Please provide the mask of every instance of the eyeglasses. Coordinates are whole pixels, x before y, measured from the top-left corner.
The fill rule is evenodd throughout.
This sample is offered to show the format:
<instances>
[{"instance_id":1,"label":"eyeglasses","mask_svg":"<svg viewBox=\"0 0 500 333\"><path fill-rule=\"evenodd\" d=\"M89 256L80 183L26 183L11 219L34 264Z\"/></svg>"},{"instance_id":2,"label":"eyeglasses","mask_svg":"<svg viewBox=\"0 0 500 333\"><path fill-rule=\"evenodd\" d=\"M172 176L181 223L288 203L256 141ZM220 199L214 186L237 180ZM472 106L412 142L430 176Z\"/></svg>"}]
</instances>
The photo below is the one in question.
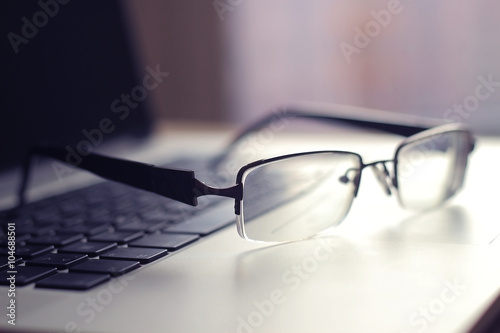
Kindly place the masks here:
<instances>
[{"instance_id":1,"label":"eyeglasses","mask_svg":"<svg viewBox=\"0 0 500 333\"><path fill-rule=\"evenodd\" d=\"M433 127L434 121L421 120L417 123L414 118L411 122L394 121L362 120L344 116L306 113L299 111L288 110L280 115L272 115L254 124L240 134L225 152L213 159L212 166L219 166L243 137L280 119L290 117L326 121L338 121L354 125L376 129L406 137L397 147L393 159L364 163L360 154L347 151L322 151L304 152L264 159L243 166L236 175L236 185L223 188L212 187L195 178L194 171L166 168L90 153L83 158L77 166L105 178L157 194L196 207L199 196L213 195L235 199L236 227L240 236L248 240L268 242L292 241L308 238L338 224L345 218L358 191L362 173L365 168L371 168L387 194L395 192L402 207L417 210L428 209L440 205L455 194L462 187L469 153L474 149L475 139L462 123L450 123ZM62 147L34 147L30 152L29 157L35 154L48 156L66 163L66 151ZM31 158L27 158L25 166L23 180L19 192L19 197L22 204L29 176Z\"/></svg>"}]
</instances>

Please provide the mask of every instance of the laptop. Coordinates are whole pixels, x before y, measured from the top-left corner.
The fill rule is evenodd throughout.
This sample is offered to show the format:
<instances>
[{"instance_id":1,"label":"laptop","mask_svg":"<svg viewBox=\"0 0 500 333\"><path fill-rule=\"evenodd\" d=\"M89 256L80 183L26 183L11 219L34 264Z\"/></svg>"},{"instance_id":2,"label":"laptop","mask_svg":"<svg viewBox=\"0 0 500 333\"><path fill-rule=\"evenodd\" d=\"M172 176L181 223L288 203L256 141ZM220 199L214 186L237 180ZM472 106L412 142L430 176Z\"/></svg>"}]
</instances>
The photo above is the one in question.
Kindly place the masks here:
<instances>
[{"instance_id":1,"label":"laptop","mask_svg":"<svg viewBox=\"0 0 500 333\"><path fill-rule=\"evenodd\" d=\"M479 137L470 159L464 187L454 199L440 208L420 213L412 213L399 208L394 196L385 197L376 179L367 172L348 215L338 228L311 239L279 244L249 242L239 237L235 224L234 199L200 200L200 205L194 208L99 178L48 158L34 162L24 213L14 217L3 215L4 223L15 223L17 249L27 248L14 267L3 267L0 273L14 270L17 284L0 286L3 314L0 324L1 331L67 332L360 332L468 332L475 328L486 332L495 315L493 304L499 291L500 271L496 264L500 248L496 190L500 182L495 175L495 155L500 147L500 139L492 137ZM65 40L67 51L77 50L63 59L48 56L42 64L25 68L46 49L43 34L57 34L59 21L50 19L29 42L18 44L18 53L8 44L13 73L40 71L76 58L86 69L78 73L87 79L74 80L85 86L71 86L66 67L57 68L58 77L46 82L41 78L19 96L6 99L16 111L2 131L2 210L16 206L23 153L31 144L44 141L77 147L79 143L102 154L171 167L195 170L197 177L209 183L211 174L205 172L204 162L222 150L232 131L217 132L171 126L166 133L152 135L147 99L141 102L124 122L119 122L119 112L113 113L111 103L143 81L157 67L136 66L122 29L105 34L99 29L93 38L102 38L103 45L113 40L116 44L106 52L78 57L80 40ZM400 136L341 128L316 130L262 133L266 154L280 154L316 150L346 150L360 153L367 162L392 157ZM92 79L92 61L107 56L108 78L124 75L111 86L116 90L89 89L89 84L103 83ZM51 4L49 10L93 11L82 3L47 2L33 3L30 13L36 13ZM116 2L99 3L100 12L91 25L98 25L98 18L120 22L120 8ZM345 110L350 114L374 110L308 104L294 106L311 112L330 113ZM148 249L141 240L152 235L174 235L169 244L149 247L152 251L137 254L133 249ZM96 258L124 263L103 274L102 267L88 266L89 261ZM22 32L22 24L34 17L19 10L10 21ZM51 94L53 82L59 82L56 91L85 91L85 103L80 103L82 95ZM83 149L65 151L76 164ZM79 21L72 27L86 32L85 22ZM54 223L66 230L55 238ZM53 279L62 274L69 274L80 279ZM90 249L83 246L90 242L104 245ZM111 216L110 205L122 215ZM102 122L103 118L115 119L114 123ZM72 109L65 117L60 109ZM55 223L55 214L65 220Z\"/></svg>"}]
</instances>

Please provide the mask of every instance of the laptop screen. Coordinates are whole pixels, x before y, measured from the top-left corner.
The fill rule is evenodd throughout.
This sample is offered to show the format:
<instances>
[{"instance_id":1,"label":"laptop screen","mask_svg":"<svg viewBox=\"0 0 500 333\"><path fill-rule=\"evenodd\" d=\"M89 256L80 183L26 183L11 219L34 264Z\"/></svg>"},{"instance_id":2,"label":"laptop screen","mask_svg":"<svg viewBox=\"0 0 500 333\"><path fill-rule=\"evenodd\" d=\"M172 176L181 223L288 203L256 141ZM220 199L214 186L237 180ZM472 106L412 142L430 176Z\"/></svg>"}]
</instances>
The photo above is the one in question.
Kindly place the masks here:
<instances>
[{"instance_id":1,"label":"laptop screen","mask_svg":"<svg viewBox=\"0 0 500 333\"><path fill-rule=\"evenodd\" d=\"M2 3L0 13L0 30L3 37L0 45L2 57L1 66L2 80L0 122L0 169L11 167L19 163L30 145L46 142L66 146L88 141L95 147L117 136L128 134L139 136L147 135L151 129L147 111L147 100L135 104L125 116L119 112L117 100L122 104L122 94L130 94L132 88L140 83L135 71L134 57L127 33L121 5L118 1L83 1L43 0L38 2L12 1Z\"/></svg>"}]
</instances>

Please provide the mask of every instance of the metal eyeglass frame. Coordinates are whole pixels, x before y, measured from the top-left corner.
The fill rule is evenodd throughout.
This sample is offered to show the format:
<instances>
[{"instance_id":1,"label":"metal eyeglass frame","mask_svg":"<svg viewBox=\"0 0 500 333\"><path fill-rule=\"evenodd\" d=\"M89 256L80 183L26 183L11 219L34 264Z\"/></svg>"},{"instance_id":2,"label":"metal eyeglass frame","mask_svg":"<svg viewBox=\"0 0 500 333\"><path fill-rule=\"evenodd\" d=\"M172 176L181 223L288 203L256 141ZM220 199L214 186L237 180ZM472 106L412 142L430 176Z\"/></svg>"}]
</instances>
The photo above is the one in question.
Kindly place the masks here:
<instances>
[{"instance_id":1,"label":"metal eyeglass frame","mask_svg":"<svg viewBox=\"0 0 500 333\"><path fill-rule=\"evenodd\" d=\"M240 140L249 134L268 125L273 121L280 118L299 118L327 122L338 122L365 128L373 129L406 137L398 146L393 160L380 160L365 164L359 154L346 151L315 151L285 155L253 162L242 167L236 175L236 185L224 188L215 188L195 178L195 171L157 167L153 165L90 153L82 158L77 167L91 172L106 179L144 190L196 207L198 203L197 197L212 195L235 199L235 214L240 218L242 201L244 197L243 178L246 171L253 167L287 158L317 153L349 153L359 156L361 166L354 179L355 189L354 197L357 196L362 170L367 167L373 167L378 180L384 188L387 194L391 195L391 187L398 190L397 171L397 160L398 152L406 145L434 135L456 131L468 132L468 146L463 153L466 157L474 150L475 139L463 123L443 123L432 119L402 116L388 112L373 112L370 119L362 119L354 117L350 114L344 114L312 113L294 109L288 109L279 115L273 114L253 124L239 134L226 150L212 160L210 165L215 168L222 163L226 157L237 145ZM18 194L20 207L25 201L25 194L29 179L32 155L40 155L50 157L66 163L66 149L59 147L47 146L31 148L24 163L23 177ZM386 166L389 161L393 163L394 172L392 178ZM244 238L243 227L238 225L238 233ZM462 176L456 189L461 187L463 180ZM348 182L346 176L338 180ZM241 218L236 221L241 225Z\"/></svg>"}]
</instances>

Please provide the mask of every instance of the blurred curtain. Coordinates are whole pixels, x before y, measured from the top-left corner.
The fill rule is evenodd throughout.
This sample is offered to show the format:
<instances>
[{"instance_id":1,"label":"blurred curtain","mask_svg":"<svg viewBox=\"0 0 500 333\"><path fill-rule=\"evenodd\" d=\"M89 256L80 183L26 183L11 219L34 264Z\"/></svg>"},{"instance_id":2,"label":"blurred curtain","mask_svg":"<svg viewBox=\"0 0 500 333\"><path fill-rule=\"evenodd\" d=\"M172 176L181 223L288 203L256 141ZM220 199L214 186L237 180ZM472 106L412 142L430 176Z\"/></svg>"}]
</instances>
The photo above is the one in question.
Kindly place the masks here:
<instances>
[{"instance_id":1,"label":"blurred curtain","mask_svg":"<svg viewBox=\"0 0 500 333\"><path fill-rule=\"evenodd\" d=\"M484 131L500 133L500 114L497 109L500 104L500 87L496 87L475 108L474 99L480 78L500 83L500 19L500 3L484 0L460 0L451 2L443 0L369 0L311 0L254 0L243 1L231 12L226 13L225 25L230 67L228 74L233 88L229 96L234 118L244 119L290 100L302 99L355 105L450 119L454 118L469 122ZM350 55L341 46L353 45L359 51ZM455 104L471 104L461 113Z\"/></svg>"},{"instance_id":2,"label":"blurred curtain","mask_svg":"<svg viewBox=\"0 0 500 333\"><path fill-rule=\"evenodd\" d=\"M169 117L242 121L254 118L278 105L297 99L355 105L466 121L487 133L500 132L500 114L497 110L500 100L500 42L500 2L485 0L417 0L213 0L207 1L185 0L128 0L132 21L144 63L152 64L159 63L172 74L167 83L153 93L158 114ZM481 100L475 96L482 79L490 82L489 87L480 88Z\"/></svg>"},{"instance_id":3,"label":"blurred curtain","mask_svg":"<svg viewBox=\"0 0 500 333\"><path fill-rule=\"evenodd\" d=\"M126 0L131 32L137 50L138 62L143 67L160 65L161 70L170 74L158 89L154 90L151 95L155 113L159 117L164 117L181 119L212 120L220 120L225 118L227 109L221 86L224 69L224 51L218 18L210 1L186 0Z\"/></svg>"}]
</instances>

